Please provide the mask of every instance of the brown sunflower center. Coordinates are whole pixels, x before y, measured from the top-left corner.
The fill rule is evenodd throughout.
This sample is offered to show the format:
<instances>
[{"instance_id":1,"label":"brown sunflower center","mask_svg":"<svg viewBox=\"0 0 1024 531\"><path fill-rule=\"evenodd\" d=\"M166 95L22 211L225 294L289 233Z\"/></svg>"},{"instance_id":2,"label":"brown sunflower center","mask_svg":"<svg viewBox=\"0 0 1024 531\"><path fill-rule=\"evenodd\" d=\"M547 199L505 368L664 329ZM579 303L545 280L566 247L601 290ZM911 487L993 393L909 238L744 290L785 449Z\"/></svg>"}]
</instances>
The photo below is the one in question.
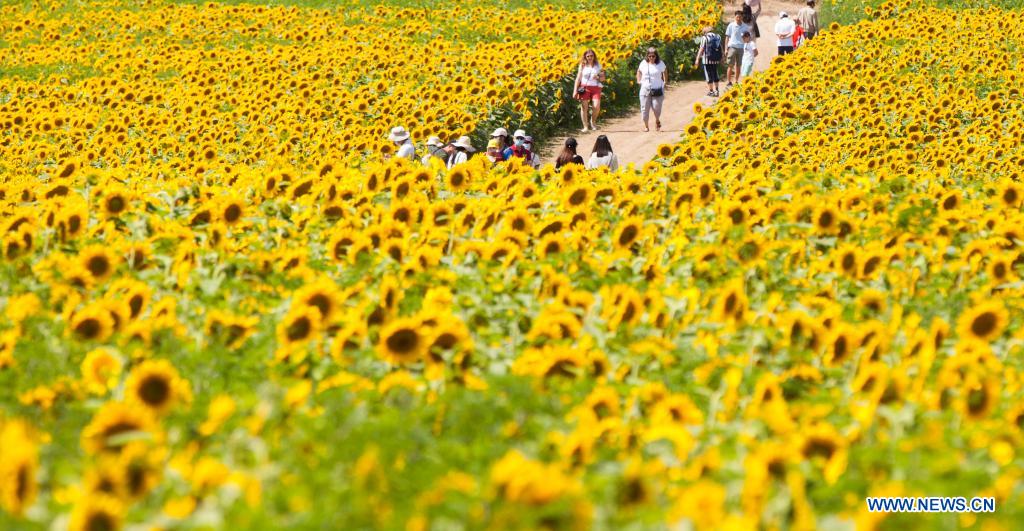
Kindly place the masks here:
<instances>
[{"instance_id":1,"label":"brown sunflower center","mask_svg":"<svg viewBox=\"0 0 1024 531\"><path fill-rule=\"evenodd\" d=\"M629 225L624 228L621 232L618 239L618 243L622 246L626 246L633 242L636 238L638 234L639 230L635 225Z\"/></svg>"},{"instance_id":2,"label":"brown sunflower center","mask_svg":"<svg viewBox=\"0 0 1024 531\"><path fill-rule=\"evenodd\" d=\"M225 221L231 223L237 221L241 217L242 211L241 207L236 204L231 204L224 210L224 215Z\"/></svg>"},{"instance_id":3,"label":"brown sunflower center","mask_svg":"<svg viewBox=\"0 0 1024 531\"><path fill-rule=\"evenodd\" d=\"M309 336L312 330L312 324L307 316L300 316L289 325L286 331L287 338L291 341L297 341L302 340Z\"/></svg>"},{"instance_id":4,"label":"brown sunflower center","mask_svg":"<svg viewBox=\"0 0 1024 531\"><path fill-rule=\"evenodd\" d=\"M114 517L108 513L104 512L96 512L88 515L84 527L85 531L113 531L117 529L117 523Z\"/></svg>"},{"instance_id":5,"label":"brown sunflower center","mask_svg":"<svg viewBox=\"0 0 1024 531\"><path fill-rule=\"evenodd\" d=\"M87 262L87 268L94 277L103 277L109 272L111 265L109 259L105 256L101 255L97 255L89 258Z\"/></svg>"},{"instance_id":6,"label":"brown sunflower center","mask_svg":"<svg viewBox=\"0 0 1024 531\"><path fill-rule=\"evenodd\" d=\"M75 333L84 339L92 339L98 336L102 328L100 323L97 319L89 317L83 320L75 327Z\"/></svg>"},{"instance_id":7,"label":"brown sunflower center","mask_svg":"<svg viewBox=\"0 0 1024 531\"><path fill-rule=\"evenodd\" d=\"M997 321L997 317L993 312L987 311L974 318L970 325L971 333L978 337L986 337L992 333L996 329Z\"/></svg>"},{"instance_id":8,"label":"brown sunflower center","mask_svg":"<svg viewBox=\"0 0 1024 531\"><path fill-rule=\"evenodd\" d=\"M158 375L151 375L143 380L140 385L138 391L138 395L141 400L150 406L157 407L162 405L170 398L171 387L166 378Z\"/></svg>"},{"instance_id":9,"label":"brown sunflower center","mask_svg":"<svg viewBox=\"0 0 1024 531\"><path fill-rule=\"evenodd\" d=\"M404 328L396 331L389 336L386 340L386 344L389 351L401 355L406 355L412 352L417 348L419 341L419 335L415 330Z\"/></svg>"}]
</instances>

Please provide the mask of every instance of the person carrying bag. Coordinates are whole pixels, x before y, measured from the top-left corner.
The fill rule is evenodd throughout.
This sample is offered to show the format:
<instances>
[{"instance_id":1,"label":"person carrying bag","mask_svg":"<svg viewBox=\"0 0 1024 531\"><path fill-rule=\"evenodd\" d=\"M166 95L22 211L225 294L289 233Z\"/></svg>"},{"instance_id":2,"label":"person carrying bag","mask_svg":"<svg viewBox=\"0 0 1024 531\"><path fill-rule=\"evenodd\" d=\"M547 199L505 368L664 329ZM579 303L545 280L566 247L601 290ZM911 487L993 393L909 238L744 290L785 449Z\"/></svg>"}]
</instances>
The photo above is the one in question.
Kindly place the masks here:
<instances>
[{"instance_id":1,"label":"person carrying bag","mask_svg":"<svg viewBox=\"0 0 1024 531\"><path fill-rule=\"evenodd\" d=\"M665 87L667 80L667 66L661 59L656 49L652 47L647 50L645 60L641 61L636 73L636 80L640 87L639 97L644 131L649 131L649 114L653 109L656 122L656 128L659 132L662 126L660 119L664 98Z\"/></svg>"}]
</instances>

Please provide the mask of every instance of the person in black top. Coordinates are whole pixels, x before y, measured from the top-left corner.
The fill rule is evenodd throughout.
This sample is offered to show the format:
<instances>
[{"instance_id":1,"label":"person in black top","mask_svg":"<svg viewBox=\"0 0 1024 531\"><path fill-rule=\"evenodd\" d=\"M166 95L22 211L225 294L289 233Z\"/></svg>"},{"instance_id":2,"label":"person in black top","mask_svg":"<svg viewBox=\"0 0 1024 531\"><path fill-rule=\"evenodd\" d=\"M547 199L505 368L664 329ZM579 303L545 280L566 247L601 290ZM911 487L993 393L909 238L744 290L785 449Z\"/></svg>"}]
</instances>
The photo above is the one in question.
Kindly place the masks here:
<instances>
[{"instance_id":1,"label":"person in black top","mask_svg":"<svg viewBox=\"0 0 1024 531\"><path fill-rule=\"evenodd\" d=\"M584 161L582 157L576 153L578 143L575 138L570 137L566 139L564 147L556 160L555 167L556 171L568 164L574 164L583 165Z\"/></svg>"}]
</instances>

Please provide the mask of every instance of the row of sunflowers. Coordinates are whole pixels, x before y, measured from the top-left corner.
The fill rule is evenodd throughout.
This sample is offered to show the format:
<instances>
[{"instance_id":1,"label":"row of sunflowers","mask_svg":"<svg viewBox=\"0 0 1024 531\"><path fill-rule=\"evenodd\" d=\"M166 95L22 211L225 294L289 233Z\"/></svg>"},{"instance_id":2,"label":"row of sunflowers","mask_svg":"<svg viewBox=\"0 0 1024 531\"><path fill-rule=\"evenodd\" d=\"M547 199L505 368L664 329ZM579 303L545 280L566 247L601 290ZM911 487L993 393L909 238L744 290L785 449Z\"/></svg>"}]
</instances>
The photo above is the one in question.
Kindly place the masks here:
<instances>
[{"instance_id":1,"label":"row of sunflowers","mask_svg":"<svg viewBox=\"0 0 1024 531\"><path fill-rule=\"evenodd\" d=\"M170 174L196 177L281 160L308 170L327 159L348 164L370 154L386 154L395 147L386 138L390 127L403 124L420 144L433 134L452 140L499 116L507 120L503 125L532 124L534 110L549 119L570 96L537 92L575 74L582 50L593 47L607 66L623 65L644 42L689 39L702 26L717 21L718 5L710 0L688 0L667 5L619 0L599 0L570 5L531 0L500 9L482 0L423 5L349 0L330 8L269 7L250 4L181 4L166 0L96 0L83 7L68 0L36 4L13 3L0 7L0 74L0 122L6 132L1 168L53 173L69 162L156 176Z\"/></svg>"},{"instance_id":2,"label":"row of sunflowers","mask_svg":"<svg viewBox=\"0 0 1024 531\"><path fill-rule=\"evenodd\" d=\"M290 151L257 166L240 161L277 138L226 134L204 140L212 154L197 179L194 166L175 165L175 137L95 127L114 146L96 157L30 165L16 129L2 137L10 172L3 175L0 355L0 527L98 529L123 527L358 528L657 528L686 524L705 529L968 526L1007 530L1024 518L1021 491L1024 409L1021 404L1022 229L1020 57L1024 33L1013 12L920 9L829 31L700 111L679 144L664 146L642 173L491 167L475 159L450 171L392 160L356 168L316 151L294 161ZM995 514L941 515L868 513L863 497L871 495L993 496ZM6 95L5 110L35 98L33 121L69 98L44 81L17 81L25 92ZM239 81L236 92L258 91L229 112L277 112L269 90ZM237 7L257 21L277 12L287 21L313 15L303 9ZM160 8L199 11L193 29L244 16L217 17L226 6ZM35 132L31 151L60 153L67 134ZM153 159L103 163L131 142L141 142ZM195 120L213 116L202 93L189 93ZM120 113L119 82L99 112ZM232 70L209 70L203 78L218 86ZM201 45L227 63L235 55Z\"/></svg>"}]
</instances>

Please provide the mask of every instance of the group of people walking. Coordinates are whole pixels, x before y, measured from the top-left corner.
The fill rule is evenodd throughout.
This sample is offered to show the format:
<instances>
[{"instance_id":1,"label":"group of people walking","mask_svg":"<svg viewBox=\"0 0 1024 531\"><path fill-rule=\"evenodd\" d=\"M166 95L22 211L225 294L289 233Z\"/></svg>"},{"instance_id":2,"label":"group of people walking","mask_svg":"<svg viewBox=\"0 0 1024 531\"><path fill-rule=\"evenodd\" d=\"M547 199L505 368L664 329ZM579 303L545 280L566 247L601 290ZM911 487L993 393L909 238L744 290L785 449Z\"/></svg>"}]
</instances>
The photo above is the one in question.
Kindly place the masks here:
<instances>
[{"instance_id":1,"label":"group of people walking","mask_svg":"<svg viewBox=\"0 0 1024 531\"><path fill-rule=\"evenodd\" d=\"M540 168L540 156L533 151L533 138L520 128L510 135L505 128L497 128L492 133L485 152L486 157L494 164L515 158L522 159L523 163L534 168ZM462 136L452 143L443 143L438 136L430 136L426 143L426 154L419 160L425 165L429 165L432 159L437 159L449 169L470 159L476 151L468 136ZM403 126L393 127L388 137L395 147L395 157L416 161L418 156L410 134Z\"/></svg>"},{"instance_id":2,"label":"group of people walking","mask_svg":"<svg viewBox=\"0 0 1024 531\"><path fill-rule=\"evenodd\" d=\"M726 89L753 73L754 62L759 53L755 41L761 34L756 20L761 13L761 0L744 0L743 10L734 11L734 20L726 27L723 46L723 38L715 33L712 27L705 27L694 64L695 68L702 64L708 88L708 96L719 97L719 65L724 61L726 65ZM815 0L806 0L806 6L799 11L795 20L790 18L787 12L781 11L774 28L777 40L777 55L785 55L791 53L805 41L814 38L818 31L818 16Z\"/></svg>"},{"instance_id":3,"label":"group of people walking","mask_svg":"<svg viewBox=\"0 0 1024 531\"><path fill-rule=\"evenodd\" d=\"M753 73L754 62L759 53L756 43L760 30L757 21L762 11L761 0L745 0L742 9L734 12L734 20L727 25L723 39L709 26L704 28L694 63L695 68L702 65L709 96L719 97L719 66L724 62L726 66L726 89ZM636 71L643 131L650 131L649 119L653 112L657 132L662 129L661 117L669 69L656 49L651 46L646 52ZM601 100L606 74L593 50L587 49L581 56L573 88L573 98L580 102L581 132L596 131L601 110ZM818 16L814 0L806 0L807 5L798 12L794 21L785 11L780 12L775 28L778 55L786 55L818 33ZM492 132L485 154L493 165L515 158L534 168L540 168L540 158L534 150L533 139L520 129L510 136L505 128L498 128ZM468 136L462 136L452 143L442 143L438 137L432 135L426 142L427 153L420 160L427 165L435 158L449 168L467 161L476 151ZM614 171L619 167L608 137L600 134L585 165L589 168L607 167ZM403 127L395 127L388 138L395 144L397 157L417 160L417 153L409 134ZM568 164L584 164L584 159L577 153L578 141L569 137L556 161L556 170Z\"/></svg>"},{"instance_id":4,"label":"group of people walking","mask_svg":"<svg viewBox=\"0 0 1024 531\"><path fill-rule=\"evenodd\" d=\"M505 128L497 128L492 132L485 154L492 166L516 158L521 159L523 163L537 170L541 165L540 157L533 149L533 139L520 129L511 134L512 142L508 142L509 135ZM575 138L568 138L555 164L556 171L568 164L585 165L589 170L607 166L612 172L618 170L618 160L606 135L600 135L596 140L589 159L585 161L577 152L578 142ZM473 157L476 151L468 136L462 136L452 143L442 143L438 136L430 136L426 143L426 154L419 159L422 164L430 166L432 159L436 159L449 169L466 162ZM393 127L388 137L395 147L395 157L417 161L417 152L410 133L402 126Z\"/></svg>"}]
</instances>

